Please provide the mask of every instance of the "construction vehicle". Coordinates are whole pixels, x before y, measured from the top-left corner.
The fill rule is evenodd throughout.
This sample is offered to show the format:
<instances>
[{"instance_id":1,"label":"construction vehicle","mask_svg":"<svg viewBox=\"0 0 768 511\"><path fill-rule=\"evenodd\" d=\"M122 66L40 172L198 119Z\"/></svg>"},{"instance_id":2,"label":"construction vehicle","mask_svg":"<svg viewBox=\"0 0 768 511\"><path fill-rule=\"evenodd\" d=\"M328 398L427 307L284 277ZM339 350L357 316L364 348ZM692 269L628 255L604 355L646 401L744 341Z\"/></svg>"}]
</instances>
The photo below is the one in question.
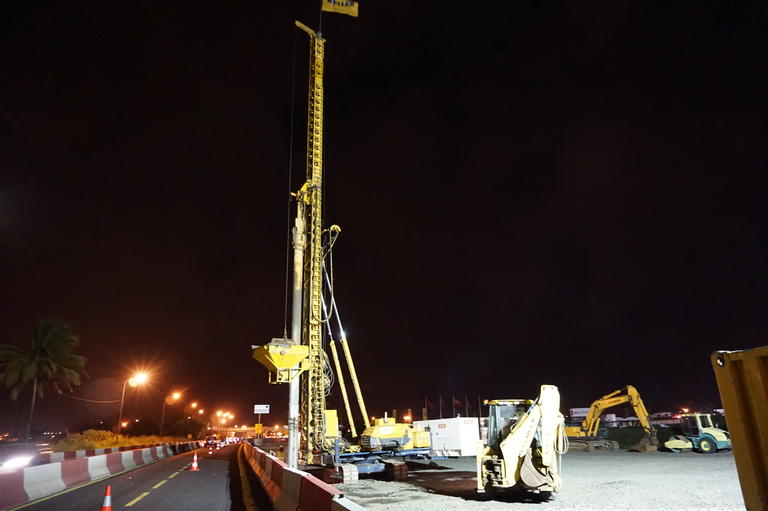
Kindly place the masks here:
<instances>
[{"instance_id":1,"label":"construction vehicle","mask_svg":"<svg viewBox=\"0 0 768 511\"><path fill-rule=\"evenodd\" d=\"M320 33L297 21L296 26L310 36L306 181L298 191L291 194L295 199L296 215L292 231L293 271L291 338L286 334L264 345L252 347L252 356L270 370L269 383L289 383L288 466L295 468L300 458L306 464L330 466L342 475L344 483L356 480L358 473L391 472L395 478L404 476L406 466L388 459L396 457L428 457L430 453L428 433L415 431L410 424L399 424L388 418L370 423L346 335L342 326L333 283L332 249L341 230L336 224L326 228L323 219L323 81L325 40ZM338 381L352 438L358 437L336 345L337 338L342 348L364 425L362 445L355 445L340 434L337 410L327 409L326 400L334 381ZM336 335L332 326L334 317L337 328Z\"/></svg>"},{"instance_id":2,"label":"construction vehicle","mask_svg":"<svg viewBox=\"0 0 768 511\"><path fill-rule=\"evenodd\" d=\"M629 385L623 388L603 396L592 403L586 416L580 426L566 426L566 433L571 446L578 449L591 450L597 449L618 450L618 442L597 438L600 425L600 416L609 408L627 403L632 407L644 431L645 435L641 441L631 447L630 450L641 452L657 451L658 442L655 428L651 424L650 416L637 390Z\"/></svg>"},{"instance_id":3,"label":"construction vehicle","mask_svg":"<svg viewBox=\"0 0 768 511\"><path fill-rule=\"evenodd\" d=\"M733 457L736 465L745 506L749 511L768 511L768 385L768 345L745 350L717 351L711 354L710 359L715 375L725 414L728 419L729 436L732 440L733 448Z\"/></svg>"},{"instance_id":4,"label":"construction vehicle","mask_svg":"<svg viewBox=\"0 0 768 511\"><path fill-rule=\"evenodd\" d=\"M664 443L664 447L668 449L672 452L677 452L694 450L706 454L717 452L719 450L728 449L732 448L729 432L715 427L711 414L697 413L680 414L683 435L672 435L669 440Z\"/></svg>"},{"instance_id":5,"label":"construction vehicle","mask_svg":"<svg viewBox=\"0 0 768 511\"><path fill-rule=\"evenodd\" d=\"M486 401L489 407L487 445L481 444L477 457L477 491L492 493L501 490L520 490L532 493L538 500L546 500L561 487L559 456L567 450L564 428L564 416L559 412L560 398L558 387L551 385L542 385L539 396L535 399L509 399Z\"/></svg>"}]
</instances>

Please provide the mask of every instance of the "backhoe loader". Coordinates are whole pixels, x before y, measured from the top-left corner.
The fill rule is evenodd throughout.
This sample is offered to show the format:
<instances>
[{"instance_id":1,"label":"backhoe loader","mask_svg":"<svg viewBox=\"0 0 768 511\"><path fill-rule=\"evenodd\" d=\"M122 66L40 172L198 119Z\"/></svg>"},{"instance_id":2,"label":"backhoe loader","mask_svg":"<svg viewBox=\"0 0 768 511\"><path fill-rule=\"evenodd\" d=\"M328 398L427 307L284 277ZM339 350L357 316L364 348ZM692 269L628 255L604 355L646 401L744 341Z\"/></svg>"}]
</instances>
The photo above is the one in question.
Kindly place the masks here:
<instances>
[{"instance_id":1,"label":"backhoe loader","mask_svg":"<svg viewBox=\"0 0 768 511\"><path fill-rule=\"evenodd\" d=\"M619 450L618 442L597 438L600 422L600 416L608 408L626 403L631 405L645 433L644 439L631 447L630 450L640 452L651 452L657 450L658 442L656 432L650 421L650 416L640 396L635 387L629 385L624 388L620 389L601 397L592 403L588 413L580 426L569 426L565 428L571 446L588 450L600 449Z\"/></svg>"},{"instance_id":2,"label":"backhoe loader","mask_svg":"<svg viewBox=\"0 0 768 511\"><path fill-rule=\"evenodd\" d=\"M481 444L477 457L477 491L481 493L502 490L520 490L532 493L537 500L546 500L561 487L559 455L565 453L564 419L559 410L560 398L557 386L542 384L540 394L536 399L510 399L486 401L489 406L488 445Z\"/></svg>"}]
</instances>

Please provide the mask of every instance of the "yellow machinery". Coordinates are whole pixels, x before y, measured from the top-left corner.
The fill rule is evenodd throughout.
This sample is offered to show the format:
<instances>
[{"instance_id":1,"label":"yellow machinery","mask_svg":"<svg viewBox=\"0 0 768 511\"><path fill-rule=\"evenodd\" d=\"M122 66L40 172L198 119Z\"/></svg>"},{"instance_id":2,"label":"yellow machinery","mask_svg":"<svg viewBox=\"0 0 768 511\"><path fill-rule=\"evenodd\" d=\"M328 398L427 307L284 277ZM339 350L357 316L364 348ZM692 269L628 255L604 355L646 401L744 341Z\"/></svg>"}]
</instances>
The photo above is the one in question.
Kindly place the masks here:
<instances>
[{"instance_id":1,"label":"yellow machinery","mask_svg":"<svg viewBox=\"0 0 768 511\"><path fill-rule=\"evenodd\" d=\"M629 385L624 388L617 390L594 401L591 405L587 415L580 426L566 426L566 433L572 446L584 448L588 450L599 449L618 450L618 442L597 439L600 422L600 416L609 408L627 403L632 407L645 433L645 437L637 444L631 447L632 451L647 452L657 450L658 442L655 429L650 422L650 416L640 396L635 387Z\"/></svg>"},{"instance_id":2,"label":"yellow machinery","mask_svg":"<svg viewBox=\"0 0 768 511\"><path fill-rule=\"evenodd\" d=\"M398 451L409 450L423 448L429 448L431 445L429 431L414 430L410 424L402 423L397 423L394 418L385 417L375 419L374 425L366 428L360 438L360 448L367 451L379 451L387 449L394 449Z\"/></svg>"},{"instance_id":3,"label":"yellow machinery","mask_svg":"<svg viewBox=\"0 0 768 511\"><path fill-rule=\"evenodd\" d=\"M488 445L482 445L477 455L477 492L491 492L507 489L517 489L531 492L543 501L561 488L559 455L566 451L566 441L564 437L564 419L559 410L560 396L557 387L552 385L542 385L539 396L535 400L517 399L487 401L489 408Z\"/></svg>"},{"instance_id":4,"label":"yellow machinery","mask_svg":"<svg viewBox=\"0 0 768 511\"><path fill-rule=\"evenodd\" d=\"M717 379L717 383L727 419L729 432L743 496L746 508L751 511L768 511L768 345L746 350L714 352L711 356L711 363Z\"/></svg>"},{"instance_id":5,"label":"yellow machinery","mask_svg":"<svg viewBox=\"0 0 768 511\"><path fill-rule=\"evenodd\" d=\"M672 452L679 452L689 450L694 450L706 454L717 452L718 450L731 449L731 440L728 432L714 426L714 422L711 414L695 413L687 413L680 416L681 419L682 435L674 435L663 445Z\"/></svg>"},{"instance_id":6,"label":"yellow machinery","mask_svg":"<svg viewBox=\"0 0 768 511\"><path fill-rule=\"evenodd\" d=\"M325 228L323 222L323 81L325 38L297 20L296 26L310 36L306 183L293 195L296 200L296 215L292 235L294 257L291 338L286 336L261 346L253 346L253 357L270 370L270 383L289 383L289 436L287 462L290 467L297 467L299 456L308 464L319 463L340 466L343 461L353 462L364 472L385 471L383 458L389 455L424 455L429 453L428 445L417 448L425 443L425 432L415 432L409 424L396 424L391 419L370 424L348 342L342 326L333 288L331 253L341 229L335 225ZM336 377L339 384L352 437L358 437L331 324L334 316L338 327L338 336L365 427L362 437L368 446L385 446L373 457L362 455L359 446L352 446L339 434L337 412L326 408L326 398ZM344 481L354 480L358 471L351 469L344 473ZM330 348L332 362L325 350L326 346Z\"/></svg>"}]
</instances>

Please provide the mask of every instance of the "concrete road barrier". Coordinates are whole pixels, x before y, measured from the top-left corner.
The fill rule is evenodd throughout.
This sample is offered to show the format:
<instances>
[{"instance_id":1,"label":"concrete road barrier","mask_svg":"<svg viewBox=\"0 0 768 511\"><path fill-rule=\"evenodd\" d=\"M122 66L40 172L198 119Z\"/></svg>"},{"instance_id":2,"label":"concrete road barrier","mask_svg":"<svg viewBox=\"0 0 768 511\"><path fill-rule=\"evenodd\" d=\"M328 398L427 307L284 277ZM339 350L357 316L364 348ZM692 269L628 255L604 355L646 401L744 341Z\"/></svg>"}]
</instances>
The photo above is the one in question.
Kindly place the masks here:
<instances>
[{"instance_id":1,"label":"concrete road barrier","mask_svg":"<svg viewBox=\"0 0 768 511\"><path fill-rule=\"evenodd\" d=\"M155 446L120 452L116 449L108 449L115 452L85 456L86 451L82 451L83 456L77 456L81 451L72 451L70 457L62 456L62 460L41 465L0 471L0 510L5 509L48 496L79 485L151 463L178 453L191 451L199 445L195 442L167 446Z\"/></svg>"},{"instance_id":2,"label":"concrete road barrier","mask_svg":"<svg viewBox=\"0 0 768 511\"><path fill-rule=\"evenodd\" d=\"M256 475L273 505L275 511L365 511L365 508L344 497L342 493L335 486L326 483L303 471L289 468L284 462L247 443L242 443L237 456L242 456Z\"/></svg>"}]
</instances>

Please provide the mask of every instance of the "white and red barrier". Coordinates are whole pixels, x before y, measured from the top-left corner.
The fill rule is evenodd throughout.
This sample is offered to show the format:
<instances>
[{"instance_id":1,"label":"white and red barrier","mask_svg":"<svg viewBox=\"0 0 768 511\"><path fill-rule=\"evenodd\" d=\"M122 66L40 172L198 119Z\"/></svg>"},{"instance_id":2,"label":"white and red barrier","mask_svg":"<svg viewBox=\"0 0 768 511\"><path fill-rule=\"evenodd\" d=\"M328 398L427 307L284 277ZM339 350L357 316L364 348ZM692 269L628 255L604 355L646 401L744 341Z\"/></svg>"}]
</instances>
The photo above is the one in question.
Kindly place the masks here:
<instances>
[{"instance_id":1,"label":"white and red barrier","mask_svg":"<svg viewBox=\"0 0 768 511\"><path fill-rule=\"evenodd\" d=\"M0 510L15 506L57 493L66 489L80 485L86 482L97 480L183 452L187 452L198 447L198 442L170 445L165 445L136 449L131 451L113 452L85 457L75 457L41 465L0 471Z\"/></svg>"},{"instance_id":2,"label":"white and red barrier","mask_svg":"<svg viewBox=\"0 0 768 511\"><path fill-rule=\"evenodd\" d=\"M242 453L249 465L261 482L262 486L276 511L366 511L363 507L344 497L342 492L335 487L320 480L306 472L290 468L282 461L247 443L242 443Z\"/></svg>"},{"instance_id":3,"label":"white and red barrier","mask_svg":"<svg viewBox=\"0 0 768 511\"><path fill-rule=\"evenodd\" d=\"M77 450L73 451L55 452L40 455L40 460L44 463L48 463L67 460L67 459L82 458L126 451L130 451L153 447L161 447L174 449L180 446L185 446L190 443L173 443L143 444L131 446L126 446L110 448L89 449Z\"/></svg>"}]
</instances>

